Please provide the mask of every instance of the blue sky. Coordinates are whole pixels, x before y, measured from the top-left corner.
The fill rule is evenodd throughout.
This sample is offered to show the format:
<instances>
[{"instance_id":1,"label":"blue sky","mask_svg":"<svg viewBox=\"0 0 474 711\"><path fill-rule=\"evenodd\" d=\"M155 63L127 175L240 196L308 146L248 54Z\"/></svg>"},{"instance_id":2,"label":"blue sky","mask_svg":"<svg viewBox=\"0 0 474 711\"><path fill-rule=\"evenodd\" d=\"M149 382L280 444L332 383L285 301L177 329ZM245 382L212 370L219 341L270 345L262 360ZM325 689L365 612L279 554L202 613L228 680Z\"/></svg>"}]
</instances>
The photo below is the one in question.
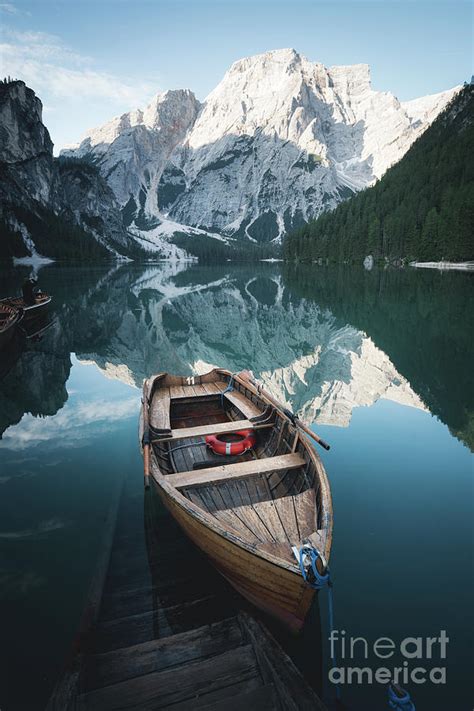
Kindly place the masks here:
<instances>
[{"instance_id":1,"label":"blue sky","mask_svg":"<svg viewBox=\"0 0 474 711\"><path fill-rule=\"evenodd\" d=\"M219 81L232 62L241 57L283 47L292 47L313 61L320 61L328 66L364 62L370 64L373 88L392 92L402 100L440 91L460 83L471 76L473 60L473 36L472 3L461 0L422 2L415 0L384 1L292 0L80 0L13 0L0 3L1 21L0 52L1 73L25 79L41 98L45 107L44 118L57 148L78 139L85 130L109 120L113 116L145 104L156 92L171 88L191 88L201 101Z\"/></svg>"}]
</instances>

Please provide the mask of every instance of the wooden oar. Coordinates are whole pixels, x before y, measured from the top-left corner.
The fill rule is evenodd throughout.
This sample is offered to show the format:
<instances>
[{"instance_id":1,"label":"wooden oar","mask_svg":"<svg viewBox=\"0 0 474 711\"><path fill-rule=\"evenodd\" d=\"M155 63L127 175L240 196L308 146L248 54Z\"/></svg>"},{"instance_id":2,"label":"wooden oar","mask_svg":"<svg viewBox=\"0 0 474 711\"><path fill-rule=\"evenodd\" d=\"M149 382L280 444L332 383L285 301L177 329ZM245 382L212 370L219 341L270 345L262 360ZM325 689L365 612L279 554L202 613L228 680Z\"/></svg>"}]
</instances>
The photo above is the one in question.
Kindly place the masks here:
<instances>
[{"instance_id":1,"label":"wooden oar","mask_svg":"<svg viewBox=\"0 0 474 711\"><path fill-rule=\"evenodd\" d=\"M330 445L317 435L298 418L294 413L287 409L282 407L277 401L254 380L248 371L244 371L233 377L240 380L245 386L245 381L253 385L259 395L263 396L267 401L283 413L293 424L310 437L326 450L330 450Z\"/></svg>"},{"instance_id":2,"label":"wooden oar","mask_svg":"<svg viewBox=\"0 0 474 711\"><path fill-rule=\"evenodd\" d=\"M149 412L147 392L147 380L145 380L143 387L143 397L142 401L143 407L143 436L142 440L143 450L144 472L144 483L145 489L149 489L150 484L149 481L150 448Z\"/></svg>"},{"instance_id":3,"label":"wooden oar","mask_svg":"<svg viewBox=\"0 0 474 711\"><path fill-rule=\"evenodd\" d=\"M287 409L283 409L283 413L292 421L292 423L304 432L326 450L330 451L330 445L317 435L308 427L293 413Z\"/></svg>"}]
</instances>

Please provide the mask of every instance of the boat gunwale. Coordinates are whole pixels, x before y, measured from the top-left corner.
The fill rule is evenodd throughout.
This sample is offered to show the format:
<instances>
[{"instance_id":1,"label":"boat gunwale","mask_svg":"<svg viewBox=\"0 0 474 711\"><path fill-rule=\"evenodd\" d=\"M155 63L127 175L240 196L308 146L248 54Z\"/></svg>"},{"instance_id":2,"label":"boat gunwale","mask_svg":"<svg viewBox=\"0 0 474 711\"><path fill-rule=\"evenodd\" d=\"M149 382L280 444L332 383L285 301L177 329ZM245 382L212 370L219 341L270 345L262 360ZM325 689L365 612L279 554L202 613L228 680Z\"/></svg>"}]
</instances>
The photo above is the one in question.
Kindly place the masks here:
<instances>
[{"instance_id":1,"label":"boat gunwale","mask_svg":"<svg viewBox=\"0 0 474 711\"><path fill-rule=\"evenodd\" d=\"M297 561L293 564L286 559L259 548L258 544L249 542L224 526L220 521L188 499L183 493L166 481L166 476L161 471L152 447L150 454L150 473L157 486L185 512L222 537L250 553L276 566L296 575L302 579L299 565ZM305 450L308 454L319 478L321 499L321 506L323 515L322 528L313 530L313 534L322 531L323 548L320 552L328 563L332 542L332 502L327 475L323 464L318 454L310 444L308 440L300 436L300 440ZM150 406L156 383L166 377L176 378L181 380L181 376L170 376L167 372L162 372L145 380L144 389L146 393L146 402L142 402L139 433L140 444L142 448L144 406ZM215 368L199 377L209 378L213 375L223 375L238 381L240 385L248 389L259 398L268 402L264 396L264 391L258 391L248 381L240 379L238 375L221 368ZM280 418L287 421L296 435L298 430L288 417L278 408L272 405Z\"/></svg>"}]
</instances>

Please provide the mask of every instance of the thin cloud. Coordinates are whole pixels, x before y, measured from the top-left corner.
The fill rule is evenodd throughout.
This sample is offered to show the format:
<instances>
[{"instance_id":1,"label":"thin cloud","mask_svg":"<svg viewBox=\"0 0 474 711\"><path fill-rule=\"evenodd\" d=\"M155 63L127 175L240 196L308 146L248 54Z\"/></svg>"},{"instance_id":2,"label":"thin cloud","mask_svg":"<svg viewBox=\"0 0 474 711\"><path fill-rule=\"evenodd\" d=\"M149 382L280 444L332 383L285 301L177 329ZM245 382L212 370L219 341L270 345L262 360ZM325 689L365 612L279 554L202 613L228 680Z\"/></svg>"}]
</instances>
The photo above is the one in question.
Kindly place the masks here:
<instances>
[{"instance_id":1,"label":"thin cloud","mask_svg":"<svg viewBox=\"0 0 474 711\"><path fill-rule=\"evenodd\" d=\"M145 80L138 81L132 78L123 78L95 68L91 58L76 52L66 45L58 36L43 32L29 31L20 32L11 28L4 28L3 36L4 40L0 47L0 75L7 75L24 80L38 95L54 99L72 99L76 100L95 99L105 100L118 106L127 106L131 109L148 101L157 90L156 84Z\"/></svg>"},{"instance_id":2,"label":"thin cloud","mask_svg":"<svg viewBox=\"0 0 474 711\"><path fill-rule=\"evenodd\" d=\"M16 15L16 16L20 15L31 16L31 13L28 11L21 10L11 3L0 3L0 11L10 15Z\"/></svg>"},{"instance_id":3,"label":"thin cloud","mask_svg":"<svg viewBox=\"0 0 474 711\"><path fill-rule=\"evenodd\" d=\"M3 38L5 42L2 46L2 51L8 52L13 50L23 58L29 58L37 61L44 60L55 62L54 61L82 66L91 64L93 60L89 57L74 51L69 47L56 35L40 31L35 31L31 30L23 31L16 30L10 27L5 27L3 31Z\"/></svg>"}]
</instances>

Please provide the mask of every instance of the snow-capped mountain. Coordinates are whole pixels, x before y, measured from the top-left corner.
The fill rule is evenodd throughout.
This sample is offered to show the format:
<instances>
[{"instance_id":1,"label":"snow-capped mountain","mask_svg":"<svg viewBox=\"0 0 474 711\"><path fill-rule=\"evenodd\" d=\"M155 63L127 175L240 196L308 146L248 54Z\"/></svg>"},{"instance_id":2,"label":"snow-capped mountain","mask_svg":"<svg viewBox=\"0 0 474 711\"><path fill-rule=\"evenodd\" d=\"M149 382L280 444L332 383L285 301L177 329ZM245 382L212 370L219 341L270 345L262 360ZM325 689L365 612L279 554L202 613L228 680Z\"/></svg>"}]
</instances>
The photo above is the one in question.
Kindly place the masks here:
<instances>
[{"instance_id":1,"label":"snow-capped mountain","mask_svg":"<svg viewBox=\"0 0 474 711\"><path fill-rule=\"evenodd\" d=\"M459 87L434 95L403 103L390 93L372 90L369 68L366 64L326 68L323 64L311 62L290 48L265 53L235 62L201 106L191 91L171 91L157 96L146 110L130 112L87 134L81 143L68 149L66 154L91 157L99 166L123 208L128 222L141 231L154 230L154 237L159 237L161 218L172 220L178 226L196 227L223 235L263 242L280 239L286 230L331 208L350 194L371 184L404 155L415 139L428 127L457 91Z\"/></svg>"}]
</instances>

